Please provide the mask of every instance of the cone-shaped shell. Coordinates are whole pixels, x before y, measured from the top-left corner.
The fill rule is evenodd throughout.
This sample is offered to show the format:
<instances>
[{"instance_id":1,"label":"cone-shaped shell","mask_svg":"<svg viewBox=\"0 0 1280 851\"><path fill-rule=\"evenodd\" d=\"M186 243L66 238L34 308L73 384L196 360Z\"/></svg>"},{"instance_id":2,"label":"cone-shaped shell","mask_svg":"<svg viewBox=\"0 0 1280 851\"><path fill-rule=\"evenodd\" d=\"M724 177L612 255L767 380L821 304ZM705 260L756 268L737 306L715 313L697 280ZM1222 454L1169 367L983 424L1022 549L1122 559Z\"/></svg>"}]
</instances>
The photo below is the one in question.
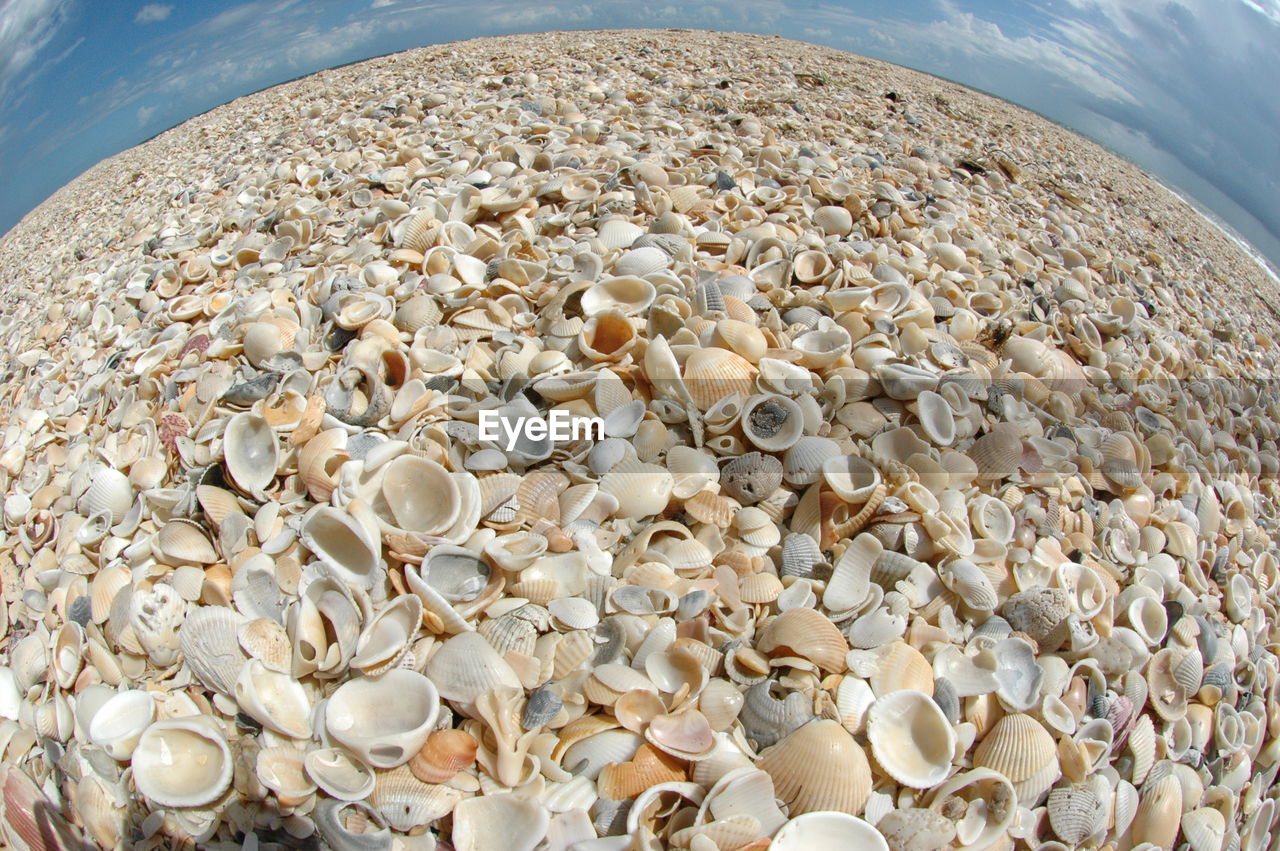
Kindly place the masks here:
<instances>
[{"instance_id":1,"label":"cone-shaped shell","mask_svg":"<svg viewBox=\"0 0 1280 851\"><path fill-rule=\"evenodd\" d=\"M973 756L975 766L989 768L1008 777L1017 792L1020 806L1032 807L1060 776L1057 748L1051 735L1033 716L1022 714L1003 716L977 747Z\"/></svg>"},{"instance_id":2,"label":"cone-shaped shell","mask_svg":"<svg viewBox=\"0 0 1280 851\"><path fill-rule=\"evenodd\" d=\"M165 807L193 807L211 803L229 787L233 771L233 761L226 739L216 721L206 716L188 716L154 723L142 735L132 757L133 781L139 792L157 805Z\"/></svg>"},{"instance_id":3,"label":"cone-shaped shell","mask_svg":"<svg viewBox=\"0 0 1280 851\"><path fill-rule=\"evenodd\" d=\"M763 630L756 644L756 649L769 656L798 656L809 660L825 671L837 673L846 670L846 655L849 649L848 643L837 627L823 614L813 609L797 608L785 612L770 621Z\"/></svg>"},{"instance_id":4,"label":"cone-shaped shell","mask_svg":"<svg viewBox=\"0 0 1280 851\"><path fill-rule=\"evenodd\" d=\"M948 777L956 743L954 730L942 711L930 696L918 691L903 689L880 698L872 705L867 722L867 736L877 762L884 771L900 784L919 789L933 788Z\"/></svg>"},{"instance_id":5,"label":"cone-shaped shell","mask_svg":"<svg viewBox=\"0 0 1280 851\"><path fill-rule=\"evenodd\" d=\"M786 802L791 814L830 810L856 815L861 812L871 791L871 775L869 763L862 749L838 722L823 719L813 721L797 729L761 755L758 766L772 777L777 795Z\"/></svg>"}]
</instances>

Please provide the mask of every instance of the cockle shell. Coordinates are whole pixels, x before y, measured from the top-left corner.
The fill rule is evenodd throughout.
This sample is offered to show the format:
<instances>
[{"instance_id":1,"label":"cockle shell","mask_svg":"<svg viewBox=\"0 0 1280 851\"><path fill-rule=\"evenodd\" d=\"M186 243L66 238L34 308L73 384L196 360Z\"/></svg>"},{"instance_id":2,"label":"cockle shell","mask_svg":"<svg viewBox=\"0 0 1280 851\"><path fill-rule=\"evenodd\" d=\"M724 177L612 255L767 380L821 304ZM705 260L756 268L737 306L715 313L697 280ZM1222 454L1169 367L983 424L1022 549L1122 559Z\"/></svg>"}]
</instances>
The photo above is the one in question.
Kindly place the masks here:
<instances>
[{"instance_id":1,"label":"cockle shell","mask_svg":"<svg viewBox=\"0 0 1280 851\"><path fill-rule=\"evenodd\" d=\"M394 830L409 831L426 825L449 814L456 807L462 796L461 792L448 786L424 783L413 775L406 766L378 773L376 784L370 800Z\"/></svg>"},{"instance_id":2,"label":"cockle shell","mask_svg":"<svg viewBox=\"0 0 1280 851\"><path fill-rule=\"evenodd\" d=\"M978 744L973 756L975 766L992 769L1008 778L1016 791L1020 806L1033 806L1060 776L1057 749L1051 735L1031 715L1015 714L1003 716Z\"/></svg>"},{"instance_id":3,"label":"cockle shell","mask_svg":"<svg viewBox=\"0 0 1280 851\"><path fill-rule=\"evenodd\" d=\"M930 696L918 691L902 689L880 698L872 705L867 721L867 736L878 765L900 784L919 789L928 789L941 783L949 773L956 742L954 730L942 711Z\"/></svg>"},{"instance_id":4,"label":"cockle shell","mask_svg":"<svg viewBox=\"0 0 1280 851\"><path fill-rule=\"evenodd\" d=\"M825 671L837 673L846 669L845 656L849 648L845 638L826 616L812 609L794 609L782 613L768 623L761 632L755 647L761 652L771 656L798 656L809 660Z\"/></svg>"},{"instance_id":5,"label":"cockle shell","mask_svg":"<svg viewBox=\"0 0 1280 851\"><path fill-rule=\"evenodd\" d=\"M425 673L440 690L440 696L447 700L468 704L473 702L481 695L499 686L520 688L520 681L508 663L476 632L464 632L445 641L428 661Z\"/></svg>"},{"instance_id":6,"label":"cockle shell","mask_svg":"<svg viewBox=\"0 0 1280 851\"><path fill-rule=\"evenodd\" d=\"M233 610L215 606L195 607L185 618L180 634L180 646L188 667L206 686L226 696L233 696L236 682L247 659L238 642L238 631L249 620Z\"/></svg>"},{"instance_id":7,"label":"cockle shell","mask_svg":"<svg viewBox=\"0 0 1280 851\"><path fill-rule=\"evenodd\" d=\"M870 767L862 749L836 721L814 720L802 726L762 753L758 765L772 777L778 796L787 803L790 812L796 815L816 811L833 810L855 815L861 812L871 789Z\"/></svg>"}]
</instances>

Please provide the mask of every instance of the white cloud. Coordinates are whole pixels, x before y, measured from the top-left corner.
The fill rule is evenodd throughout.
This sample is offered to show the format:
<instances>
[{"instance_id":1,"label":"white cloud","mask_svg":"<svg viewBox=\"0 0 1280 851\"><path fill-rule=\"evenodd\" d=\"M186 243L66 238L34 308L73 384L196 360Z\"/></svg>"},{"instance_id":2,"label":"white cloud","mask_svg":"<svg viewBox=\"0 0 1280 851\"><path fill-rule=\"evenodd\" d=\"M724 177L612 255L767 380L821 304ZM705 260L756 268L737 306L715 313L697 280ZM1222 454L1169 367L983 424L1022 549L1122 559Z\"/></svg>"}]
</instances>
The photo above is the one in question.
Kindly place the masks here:
<instances>
[{"instance_id":1,"label":"white cloud","mask_svg":"<svg viewBox=\"0 0 1280 851\"><path fill-rule=\"evenodd\" d=\"M373 0L370 6L371 9L377 9L391 6L395 4L396 0Z\"/></svg>"},{"instance_id":2,"label":"white cloud","mask_svg":"<svg viewBox=\"0 0 1280 851\"><path fill-rule=\"evenodd\" d=\"M162 21L168 18L174 7L170 5L151 3L141 7L135 15L134 22L138 24L144 24L158 22Z\"/></svg>"},{"instance_id":3,"label":"white cloud","mask_svg":"<svg viewBox=\"0 0 1280 851\"><path fill-rule=\"evenodd\" d=\"M137 113L138 125L145 125L151 118L156 111L157 107L155 106L143 106L138 108Z\"/></svg>"},{"instance_id":4,"label":"white cloud","mask_svg":"<svg viewBox=\"0 0 1280 851\"><path fill-rule=\"evenodd\" d=\"M9 92L16 78L26 70L54 37L66 21L70 0L9 0L0 7L0 104Z\"/></svg>"}]
</instances>

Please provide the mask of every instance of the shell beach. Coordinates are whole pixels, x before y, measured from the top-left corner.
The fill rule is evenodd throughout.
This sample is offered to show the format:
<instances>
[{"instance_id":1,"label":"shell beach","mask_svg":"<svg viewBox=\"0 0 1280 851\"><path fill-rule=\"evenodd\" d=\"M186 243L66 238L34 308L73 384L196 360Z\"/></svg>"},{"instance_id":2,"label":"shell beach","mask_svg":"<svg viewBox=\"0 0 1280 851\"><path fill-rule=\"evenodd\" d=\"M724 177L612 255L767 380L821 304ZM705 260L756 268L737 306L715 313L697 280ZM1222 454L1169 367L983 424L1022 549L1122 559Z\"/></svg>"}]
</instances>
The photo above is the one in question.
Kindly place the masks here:
<instances>
[{"instance_id":1,"label":"shell beach","mask_svg":"<svg viewBox=\"0 0 1280 851\"><path fill-rule=\"evenodd\" d=\"M1276 530L1278 294L1271 280L1209 223L1133 166L1033 114L950 83L871 60L776 38L683 31L534 34L424 48L321 73L237 100L102 163L57 193L0 241L3 529L0 533L0 836L13 848L625 849L1262 849L1270 846L1280 748ZM604 437L488 439L482 423L550 417L600 422Z\"/></svg>"}]
</instances>

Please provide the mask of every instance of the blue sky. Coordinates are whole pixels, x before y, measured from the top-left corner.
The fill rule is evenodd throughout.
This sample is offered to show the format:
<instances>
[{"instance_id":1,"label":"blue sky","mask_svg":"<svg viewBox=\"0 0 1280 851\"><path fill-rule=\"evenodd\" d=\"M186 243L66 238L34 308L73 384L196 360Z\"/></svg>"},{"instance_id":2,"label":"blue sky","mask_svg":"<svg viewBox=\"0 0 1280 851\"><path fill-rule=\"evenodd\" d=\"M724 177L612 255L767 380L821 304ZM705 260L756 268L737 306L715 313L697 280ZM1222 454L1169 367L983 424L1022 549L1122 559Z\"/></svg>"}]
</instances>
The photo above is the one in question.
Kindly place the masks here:
<instances>
[{"instance_id":1,"label":"blue sky","mask_svg":"<svg viewBox=\"0 0 1280 851\"><path fill-rule=\"evenodd\" d=\"M763 0L698 0L643 4L628 0L546 0L538 3L472 0L464 6L435 0L188 2L132 3L109 0L0 0L0 232L6 231L28 210L95 162L239 95L327 67L422 45L478 36L555 29L675 26L773 33L881 58L971 85L1038 111L1120 152L1209 207L1280 266L1280 99L1274 93L1280 74L1280 0L976 0L851 0L847 2L767 2Z\"/></svg>"}]
</instances>

